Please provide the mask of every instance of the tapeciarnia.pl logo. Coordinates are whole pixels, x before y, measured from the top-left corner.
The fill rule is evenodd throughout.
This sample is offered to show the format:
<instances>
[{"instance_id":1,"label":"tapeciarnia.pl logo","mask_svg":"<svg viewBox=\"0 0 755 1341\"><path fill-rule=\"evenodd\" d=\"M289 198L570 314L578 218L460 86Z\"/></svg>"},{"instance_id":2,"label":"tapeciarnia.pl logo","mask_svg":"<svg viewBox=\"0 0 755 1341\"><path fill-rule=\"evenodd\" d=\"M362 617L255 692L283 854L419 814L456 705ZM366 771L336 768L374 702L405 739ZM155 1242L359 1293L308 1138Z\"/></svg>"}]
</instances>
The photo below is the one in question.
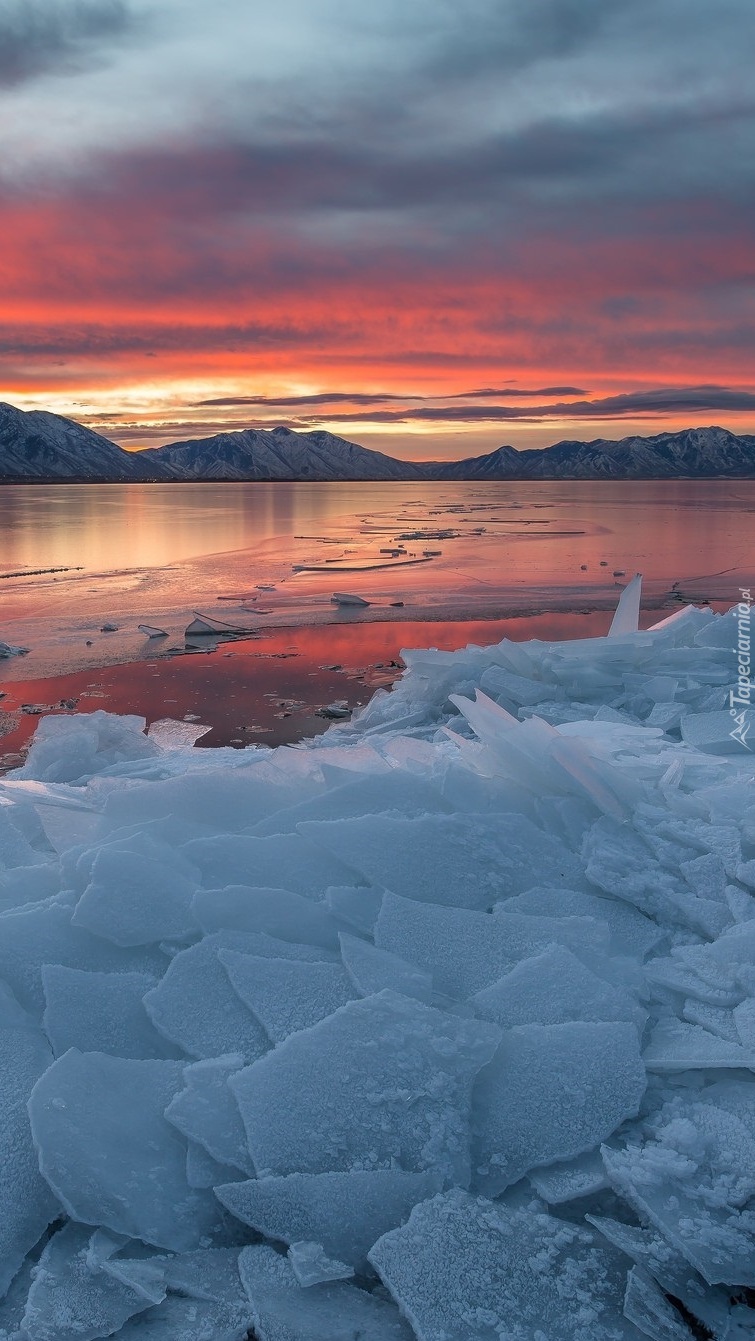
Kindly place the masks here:
<instances>
[{"instance_id":1,"label":"tapeciarnia.pl logo","mask_svg":"<svg viewBox=\"0 0 755 1341\"><path fill-rule=\"evenodd\" d=\"M741 600L735 611L737 626L736 655L737 659L737 687L729 692L730 713L736 724L730 735L732 739L737 740L744 748L751 750L747 738L751 723L747 717L747 711L752 705L751 615L752 598L750 589L740 589Z\"/></svg>"}]
</instances>

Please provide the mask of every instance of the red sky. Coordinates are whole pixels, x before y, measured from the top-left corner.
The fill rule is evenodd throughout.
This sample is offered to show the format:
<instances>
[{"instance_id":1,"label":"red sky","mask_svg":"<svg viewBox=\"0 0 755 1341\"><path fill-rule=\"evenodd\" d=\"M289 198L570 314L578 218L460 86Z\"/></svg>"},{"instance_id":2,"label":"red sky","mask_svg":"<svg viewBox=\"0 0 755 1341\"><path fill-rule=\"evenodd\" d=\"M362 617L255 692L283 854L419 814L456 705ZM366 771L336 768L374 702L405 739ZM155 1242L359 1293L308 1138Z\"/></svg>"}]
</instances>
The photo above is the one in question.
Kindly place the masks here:
<instances>
[{"instance_id":1,"label":"red sky","mask_svg":"<svg viewBox=\"0 0 755 1341\"><path fill-rule=\"evenodd\" d=\"M738 69L738 36L749 6L728 0L714 14L701 0L558 5L547 0L469 0L465 25L421 0L436 26L425 30L387 0L367 20L333 0L287 0L278 19L252 20L240 0L224 0L213 13L191 0L176 6L92 0L45 27L45 6L31 1L0 19L0 162L0 399L72 415L132 448L249 425L322 427L407 457L455 456L510 443L520 446L712 423L754 432L752 182L742 155L753 113L744 60Z\"/></svg>"}]
</instances>

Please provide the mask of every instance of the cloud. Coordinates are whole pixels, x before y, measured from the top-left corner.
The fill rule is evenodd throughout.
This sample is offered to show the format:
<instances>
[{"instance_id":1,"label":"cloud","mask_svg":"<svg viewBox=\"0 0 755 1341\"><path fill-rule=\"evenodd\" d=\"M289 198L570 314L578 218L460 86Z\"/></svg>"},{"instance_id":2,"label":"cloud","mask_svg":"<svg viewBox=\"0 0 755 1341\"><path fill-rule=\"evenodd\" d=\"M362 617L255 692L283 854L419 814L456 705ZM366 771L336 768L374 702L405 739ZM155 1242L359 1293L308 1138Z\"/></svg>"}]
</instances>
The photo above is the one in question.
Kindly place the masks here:
<instances>
[{"instance_id":1,"label":"cloud","mask_svg":"<svg viewBox=\"0 0 755 1341\"><path fill-rule=\"evenodd\" d=\"M661 389L645 392L630 392L589 401L563 402L525 407L500 405L440 406L427 406L399 411L379 411L362 416L357 414L328 416L328 422L352 422L362 418L381 423L435 422L454 423L475 423L522 420L529 422L570 418L581 420L592 418L609 419L642 416L652 417L689 412L718 412L735 413L755 411L755 393L716 386L700 386Z\"/></svg>"},{"instance_id":2,"label":"cloud","mask_svg":"<svg viewBox=\"0 0 755 1341\"><path fill-rule=\"evenodd\" d=\"M134 18L125 0L6 0L0 12L0 87L16 85L48 71L70 73L80 69L96 58L96 50L102 42L120 36L131 29Z\"/></svg>"}]
</instances>

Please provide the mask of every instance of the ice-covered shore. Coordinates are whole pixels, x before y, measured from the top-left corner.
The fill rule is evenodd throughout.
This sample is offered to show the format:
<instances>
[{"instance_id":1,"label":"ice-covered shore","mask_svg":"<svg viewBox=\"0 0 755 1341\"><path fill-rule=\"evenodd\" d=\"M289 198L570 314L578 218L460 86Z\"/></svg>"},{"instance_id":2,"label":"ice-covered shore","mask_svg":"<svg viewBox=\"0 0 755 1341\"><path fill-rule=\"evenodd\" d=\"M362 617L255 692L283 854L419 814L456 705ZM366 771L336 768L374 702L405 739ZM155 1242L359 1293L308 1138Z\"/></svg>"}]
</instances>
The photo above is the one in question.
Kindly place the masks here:
<instances>
[{"instance_id":1,"label":"ice-covered shore","mask_svg":"<svg viewBox=\"0 0 755 1341\"><path fill-rule=\"evenodd\" d=\"M632 630L631 597L610 638L407 653L403 681L309 748L247 751L165 751L143 734L141 721L104 714L43 720L26 766L0 784L0 1207L0 1338L18 1341L243 1341L627 1341L755 1338L755 763L747 747L748 711L733 738L728 692L736 677L736 617L687 608L644 634Z\"/></svg>"}]
</instances>

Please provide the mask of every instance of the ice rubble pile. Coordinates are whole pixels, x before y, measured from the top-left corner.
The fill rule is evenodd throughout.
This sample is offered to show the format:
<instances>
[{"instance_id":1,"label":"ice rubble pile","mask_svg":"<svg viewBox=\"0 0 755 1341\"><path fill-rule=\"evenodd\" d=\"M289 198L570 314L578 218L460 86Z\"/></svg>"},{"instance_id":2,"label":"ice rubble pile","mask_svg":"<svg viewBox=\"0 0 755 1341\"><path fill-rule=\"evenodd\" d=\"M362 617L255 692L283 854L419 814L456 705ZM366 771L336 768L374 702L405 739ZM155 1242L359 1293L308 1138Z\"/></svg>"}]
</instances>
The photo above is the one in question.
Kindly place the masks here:
<instances>
[{"instance_id":1,"label":"ice rubble pile","mask_svg":"<svg viewBox=\"0 0 755 1341\"><path fill-rule=\"evenodd\" d=\"M413 654L403 684L306 750L167 752L143 735L140 721L103 714L44 720L26 766L0 785L0 1110L0 1337L17 1341L83 1341L112 1335L142 1341L610 1341L728 1341L755 1336L755 799L751 757L722 718L735 667L732 618L689 609L645 634L617 626L609 639Z\"/></svg>"}]
</instances>

